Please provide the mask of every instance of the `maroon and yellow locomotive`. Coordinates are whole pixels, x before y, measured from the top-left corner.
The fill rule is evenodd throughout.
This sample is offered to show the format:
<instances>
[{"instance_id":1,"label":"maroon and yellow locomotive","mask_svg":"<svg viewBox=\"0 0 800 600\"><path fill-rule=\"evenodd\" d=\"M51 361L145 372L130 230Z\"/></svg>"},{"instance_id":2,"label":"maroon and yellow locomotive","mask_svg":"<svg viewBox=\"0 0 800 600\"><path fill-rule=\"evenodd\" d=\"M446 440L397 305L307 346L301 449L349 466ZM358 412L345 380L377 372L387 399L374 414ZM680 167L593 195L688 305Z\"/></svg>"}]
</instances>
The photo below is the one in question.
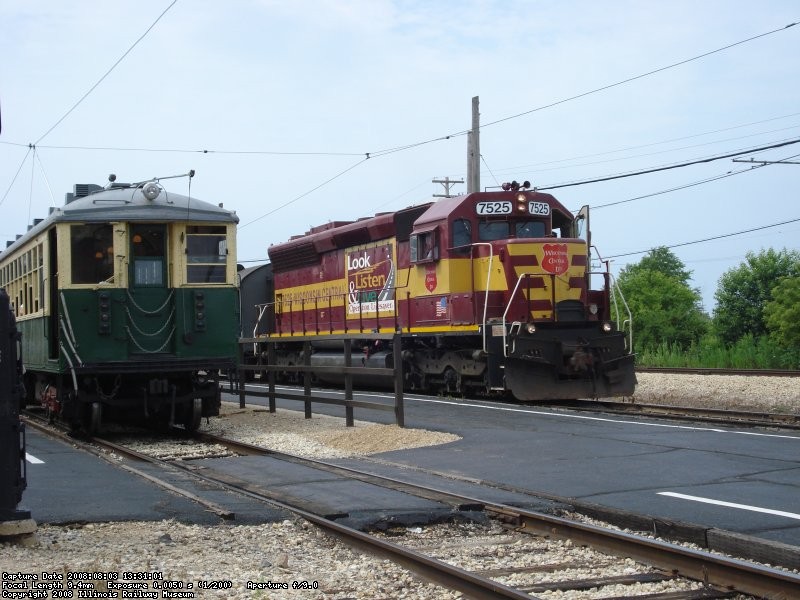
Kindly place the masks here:
<instances>
[{"instance_id":1,"label":"maroon and yellow locomotive","mask_svg":"<svg viewBox=\"0 0 800 600\"><path fill-rule=\"evenodd\" d=\"M632 395L636 381L627 318L621 330L612 317L612 298L607 264L601 273L592 273L587 208L576 217L551 195L531 191L516 183L504 185L504 190L467 194L351 222L332 222L269 248L275 297L260 312L271 320L266 330L271 339L280 338L278 364L299 364L303 346L291 338L314 336L312 364L345 364L342 350L332 337L370 332L401 333L402 348L373 347L358 361L368 365L391 366L394 352L402 352L406 388L434 392L480 394L511 392L520 401ZM586 230L586 239L578 236L582 224ZM603 282L593 290L593 277Z\"/></svg>"}]
</instances>

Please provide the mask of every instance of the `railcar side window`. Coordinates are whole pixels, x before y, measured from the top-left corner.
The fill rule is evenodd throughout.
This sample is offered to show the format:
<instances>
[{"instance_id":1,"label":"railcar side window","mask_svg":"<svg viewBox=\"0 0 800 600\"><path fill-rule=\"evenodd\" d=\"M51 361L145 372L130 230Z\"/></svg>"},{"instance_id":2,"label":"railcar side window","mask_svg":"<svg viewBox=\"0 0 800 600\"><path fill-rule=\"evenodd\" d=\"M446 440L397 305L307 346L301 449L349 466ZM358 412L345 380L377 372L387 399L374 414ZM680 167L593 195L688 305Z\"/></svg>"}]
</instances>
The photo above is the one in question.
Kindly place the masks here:
<instances>
[{"instance_id":1,"label":"railcar side window","mask_svg":"<svg viewBox=\"0 0 800 600\"><path fill-rule=\"evenodd\" d=\"M114 273L114 263L112 227L110 224L71 225L71 268L72 276L71 280L73 284L95 284L111 278Z\"/></svg>"},{"instance_id":2,"label":"railcar side window","mask_svg":"<svg viewBox=\"0 0 800 600\"><path fill-rule=\"evenodd\" d=\"M187 283L226 283L228 246L226 226L187 226Z\"/></svg>"},{"instance_id":3,"label":"railcar side window","mask_svg":"<svg viewBox=\"0 0 800 600\"><path fill-rule=\"evenodd\" d=\"M506 221L491 221L479 223L479 237L480 241L489 241L507 239L509 238L509 223Z\"/></svg>"}]
</instances>

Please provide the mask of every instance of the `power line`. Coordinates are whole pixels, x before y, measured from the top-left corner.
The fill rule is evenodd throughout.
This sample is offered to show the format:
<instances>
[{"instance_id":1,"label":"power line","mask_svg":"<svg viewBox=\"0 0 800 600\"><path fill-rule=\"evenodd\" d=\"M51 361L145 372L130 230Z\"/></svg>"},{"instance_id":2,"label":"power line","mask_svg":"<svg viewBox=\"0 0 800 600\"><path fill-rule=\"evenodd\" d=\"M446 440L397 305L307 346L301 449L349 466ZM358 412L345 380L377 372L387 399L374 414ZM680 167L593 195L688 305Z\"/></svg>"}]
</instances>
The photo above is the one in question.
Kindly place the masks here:
<instances>
[{"instance_id":1,"label":"power line","mask_svg":"<svg viewBox=\"0 0 800 600\"><path fill-rule=\"evenodd\" d=\"M155 26L170 9L175 5L178 0L173 0L171 3L148 28L92 87L49 129L34 143L34 146L47 136L77 108L105 79L141 41Z\"/></svg>"},{"instance_id":2,"label":"power line","mask_svg":"<svg viewBox=\"0 0 800 600\"><path fill-rule=\"evenodd\" d=\"M593 206L592 210L613 206L668 193L700 185L744 173L748 173L771 164L796 164L787 161L800 156L800 154L796 154L777 161L762 161L762 163L749 168L731 172L664 190L636 197L604 204ZM734 159L733 162L741 162Z\"/></svg>"},{"instance_id":3,"label":"power line","mask_svg":"<svg viewBox=\"0 0 800 600\"><path fill-rule=\"evenodd\" d=\"M797 25L796 21L783 27L760 34L690 58L635 76L544 105L529 110L480 125L480 130L488 127L527 115L597 93L667 70L689 63L760 38L768 36L785 30ZM372 156L381 156L421 146L427 144L466 135L471 132L469 129L423 141L368 153Z\"/></svg>"},{"instance_id":4,"label":"power line","mask_svg":"<svg viewBox=\"0 0 800 600\"><path fill-rule=\"evenodd\" d=\"M734 47L788 29L798 24L794 22L783 27L736 42L691 58L687 59L611 84L567 98L511 116L507 117L482 125L482 128L497 124L577 99L652 75L723 51Z\"/></svg>"},{"instance_id":5,"label":"power line","mask_svg":"<svg viewBox=\"0 0 800 600\"><path fill-rule=\"evenodd\" d=\"M0 201L1 206L6 199L14 185L18 176L22 169L29 155L33 148L33 146L29 145L28 150L25 156L21 162L10 184L5 193Z\"/></svg>"},{"instance_id":6,"label":"power line","mask_svg":"<svg viewBox=\"0 0 800 600\"><path fill-rule=\"evenodd\" d=\"M792 223L800 222L800 218L790 220L732 233L725 234L699 240L664 246L659 246L671 249L715 240L727 238L775 227ZM653 250L651 249L608 256L603 258L608 259L617 258L641 254L644 254Z\"/></svg>"},{"instance_id":7,"label":"power line","mask_svg":"<svg viewBox=\"0 0 800 600\"><path fill-rule=\"evenodd\" d=\"M744 154L753 153L799 143L800 138L796 138L790 140L756 148L746 150L742 150L731 153L698 159L681 163L658 167L637 171L614 175L568 183L541 187L535 186L536 191L556 189L607 181L653 173L668 170L680 168L693 165L707 163Z\"/></svg>"},{"instance_id":8,"label":"power line","mask_svg":"<svg viewBox=\"0 0 800 600\"><path fill-rule=\"evenodd\" d=\"M318 185L291 200L280 205L268 212L244 224L240 225L238 229L240 230L288 206L310 194L359 166L369 159L365 158Z\"/></svg>"},{"instance_id":9,"label":"power line","mask_svg":"<svg viewBox=\"0 0 800 600\"><path fill-rule=\"evenodd\" d=\"M671 153L698 148L711 145L717 145L729 142L781 132L788 130L796 130L800 125L794 125L768 131L763 131L741 136L723 139L714 140L696 144L666 149L645 153L603 159L590 162L574 163L566 165L547 167L549 168L536 168L538 165L521 166L501 169L502 172L511 171L516 173L523 169L532 169L538 173L542 173L546 171L551 171L603 164ZM543 164L544 165L567 162L574 159L562 159L564 160L552 161ZM599 153L594 156L602 156L623 151L621 150ZM644 145L649 146L659 145L658 143Z\"/></svg>"},{"instance_id":10,"label":"power line","mask_svg":"<svg viewBox=\"0 0 800 600\"><path fill-rule=\"evenodd\" d=\"M252 151L242 150L187 149L169 148L147 148L123 147L67 146L37 145L39 149L77 150L86 151L107 151L130 152L165 153L208 154L243 155L266 155L289 156L364 156L366 153L346 152L316 152L264 151L256 150Z\"/></svg>"},{"instance_id":11,"label":"power line","mask_svg":"<svg viewBox=\"0 0 800 600\"><path fill-rule=\"evenodd\" d=\"M502 171L511 170L518 171L522 169L534 169L537 167L583 159L587 158L591 158L624 152L686 140L724 132L783 119L794 117L800 115L799 112L790 114L728 127L696 134L654 142L621 148L590 154L583 155L537 163L530 165L524 165L502 169ZM775 131L793 128L797 126L786 127ZM762 135L760 133L742 137L752 137L752 135ZM728 138L731 139L742 139L740 138ZM573 166L584 166L582 165L570 165Z\"/></svg>"}]
</instances>

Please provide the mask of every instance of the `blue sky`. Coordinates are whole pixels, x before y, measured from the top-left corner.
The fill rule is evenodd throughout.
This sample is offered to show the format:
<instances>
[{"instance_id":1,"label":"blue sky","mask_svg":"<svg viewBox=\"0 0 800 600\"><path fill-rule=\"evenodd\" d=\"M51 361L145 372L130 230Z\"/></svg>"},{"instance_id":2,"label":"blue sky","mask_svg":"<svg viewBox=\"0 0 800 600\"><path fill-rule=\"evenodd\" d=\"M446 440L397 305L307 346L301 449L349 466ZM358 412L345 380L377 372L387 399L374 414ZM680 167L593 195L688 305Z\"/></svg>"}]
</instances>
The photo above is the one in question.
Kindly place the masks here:
<instances>
[{"instance_id":1,"label":"blue sky","mask_svg":"<svg viewBox=\"0 0 800 600\"><path fill-rule=\"evenodd\" d=\"M106 183L109 172L126 182L195 171L191 195L236 210L240 218L239 261L264 260L268 246L331 220L353 219L426 201L443 190L431 179L466 176L466 131L471 125L471 97L480 97L483 188L516 178L543 187L636 171L800 139L800 24L595 93L585 94L799 22L800 6L795 0L661 1L543 1L239 0L224 3L207 0L82 0L78 2L0 0L0 101L3 128L0 139L0 234L9 240L63 199L74 183ZM800 219L800 165L774 165L639 200L620 203L751 167L727 159L645 175L551 190L570 209L591 205L593 241L615 272L653 246L680 244ZM673 249L690 270L710 312L719 276L742 262L747 252L771 248L800 249L800 220L783 225ZM800 143L741 157L772 161L800 155ZM187 193L185 178L165 182L168 190Z\"/></svg>"}]
</instances>

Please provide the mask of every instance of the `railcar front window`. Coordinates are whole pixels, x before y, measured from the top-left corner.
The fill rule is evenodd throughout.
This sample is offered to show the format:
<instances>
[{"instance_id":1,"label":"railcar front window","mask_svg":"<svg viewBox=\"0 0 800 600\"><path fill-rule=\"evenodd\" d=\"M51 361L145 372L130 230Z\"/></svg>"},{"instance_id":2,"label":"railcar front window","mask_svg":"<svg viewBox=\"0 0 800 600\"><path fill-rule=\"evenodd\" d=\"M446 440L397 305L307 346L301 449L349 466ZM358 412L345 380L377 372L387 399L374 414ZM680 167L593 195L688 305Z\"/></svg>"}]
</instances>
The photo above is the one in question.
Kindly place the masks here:
<instances>
[{"instance_id":1,"label":"railcar front window","mask_svg":"<svg viewBox=\"0 0 800 600\"><path fill-rule=\"evenodd\" d=\"M483 222L479 223L479 237L480 241L489 241L507 239L509 238L509 223L505 221L492 221L488 222Z\"/></svg>"},{"instance_id":2,"label":"railcar front window","mask_svg":"<svg viewBox=\"0 0 800 600\"><path fill-rule=\"evenodd\" d=\"M132 227L132 237L133 269L134 285L139 286L164 286L165 238L165 230L164 225L136 225Z\"/></svg>"},{"instance_id":3,"label":"railcar front window","mask_svg":"<svg viewBox=\"0 0 800 600\"><path fill-rule=\"evenodd\" d=\"M228 248L226 226L189 226L187 230L187 283L226 283Z\"/></svg>"},{"instance_id":4,"label":"railcar front window","mask_svg":"<svg viewBox=\"0 0 800 600\"><path fill-rule=\"evenodd\" d=\"M73 284L95 284L111 278L114 274L112 225L108 224L71 225L71 268L72 276L71 280Z\"/></svg>"}]
</instances>

